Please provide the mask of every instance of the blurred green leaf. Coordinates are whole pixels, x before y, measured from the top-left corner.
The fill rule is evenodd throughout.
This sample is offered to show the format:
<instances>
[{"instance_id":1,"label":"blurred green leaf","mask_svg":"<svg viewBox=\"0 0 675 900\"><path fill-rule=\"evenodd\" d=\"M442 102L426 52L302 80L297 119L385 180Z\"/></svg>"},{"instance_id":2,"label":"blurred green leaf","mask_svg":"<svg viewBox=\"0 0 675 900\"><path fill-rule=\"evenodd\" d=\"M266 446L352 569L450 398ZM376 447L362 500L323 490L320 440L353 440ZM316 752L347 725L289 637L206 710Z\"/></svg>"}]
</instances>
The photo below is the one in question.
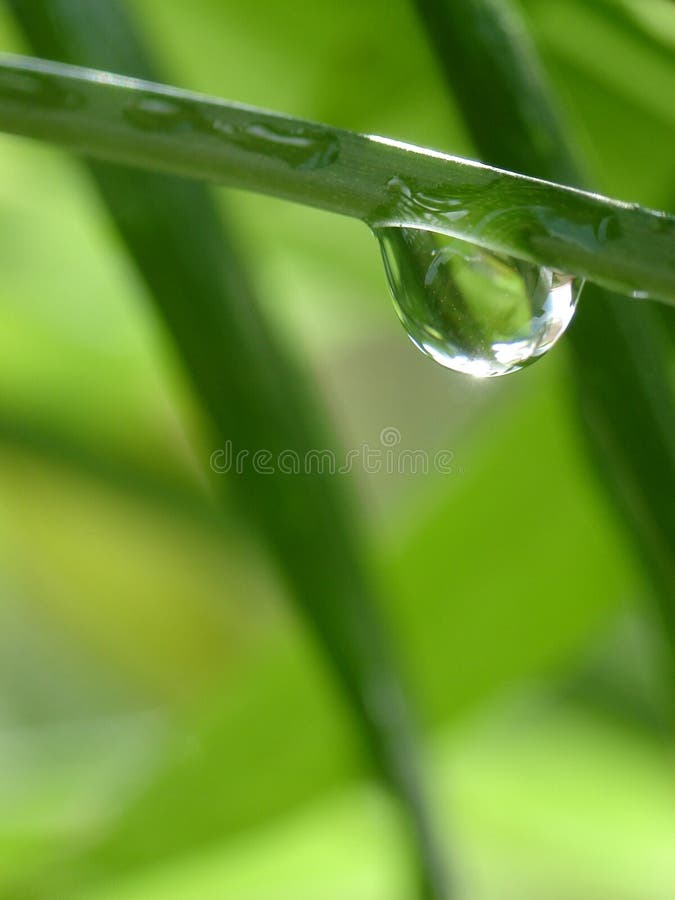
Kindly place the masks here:
<instances>
[{"instance_id":1,"label":"blurred green leaf","mask_svg":"<svg viewBox=\"0 0 675 900\"><path fill-rule=\"evenodd\" d=\"M225 239L209 196L199 186L176 179L96 164L91 169L108 207L144 277L189 372L201 402L215 424L221 441L232 440L235 450L303 453L332 444L311 399L312 391L271 334L257 307L231 241ZM243 516L265 541L307 621L325 649L346 690L368 741L374 760L408 813L422 888L428 897L444 897L440 862L436 858L417 771L416 753L404 704L376 612L372 586L354 515L338 481L314 472L299 476L267 476L247 466L243 474L232 479L232 490ZM10 5L35 46L42 53L152 78L147 60L119 7L70 0L14 1ZM142 862L140 848L127 847L131 859Z\"/></svg>"},{"instance_id":2,"label":"blurred green leaf","mask_svg":"<svg viewBox=\"0 0 675 900\"><path fill-rule=\"evenodd\" d=\"M436 725L455 718L515 683L556 673L611 621L623 604L642 594L639 579L620 532L606 509L578 437L565 386L570 370L548 365L522 373L530 392L527 403L506 406L469 439L453 445L453 473L438 481L421 500L400 512L401 528L393 532L388 548L394 617L408 637L406 643L427 717Z\"/></svg>"},{"instance_id":3,"label":"blurred green leaf","mask_svg":"<svg viewBox=\"0 0 675 900\"><path fill-rule=\"evenodd\" d=\"M663 42L668 19L673 20L672 9L668 17L664 6L660 35L640 27L639 7L656 7L653 1L621 4L615 0L599 0L591 5L580 0L566 0L566 2L532 3L532 26L537 36L537 43L547 55L551 49L559 58L567 60L574 69L616 90L637 107L645 110L671 128L675 127L675 110L669 100L675 90L675 70L672 59L672 48ZM606 66L606 57L622 61L621 65ZM631 5L639 15L630 15Z\"/></svg>"},{"instance_id":4,"label":"blurred green leaf","mask_svg":"<svg viewBox=\"0 0 675 900\"><path fill-rule=\"evenodd\" d=\"M675 640L675 612L671 600L675 576L675 509L670 501L675 485L675 430L672 423L673 397L669 353L660 312L648 303L627 304L595 287L588 288L569 333L585 426L601 473L613 485L611 495L635 536L637 547L647 562L668 640ZM544 178L561 178L576 184L583 181L571 145L519 16L508 0L415 0L425 27L451 87L463 109L482 155L489 161Z\"/></svg>"},{"instance_id":5,"label":"blurred green leaf","mask_svg":"<svg viewBox=\"0 0 675 900\"><path fill-rule=\"evenodd\" d=\"M460 834L465 870L458 897L462 900L569 900L666 900L674 883L671 857L672 829L670 777L667 755L643 740L623 734L610 725L547 707L546 700L535 693L501 705L494 714L471 721L460 731L442 735L434 745L436 788L453 812L452 830ZM187 858L167 859L149 869L75 896L82 900L175 900L194 894L205 900L234 896L239 900L286 900L289 896L310 900L407 900L411 892L400 863L402 840L389 811L369 788L359 787L312 803L308 808Z\"/></svg>"},{"instance_id":6,"label":"blurred green leaf","mask_svg":"<svg viewBox=\"0 0 675 900\"><path fill-rule=\"evenodd\" d=\"M613 619L621 600L639 592L639 582L609 517L604 516L566 409L565 397L545 365L524 374L533 396L520 409L510 404L489 426L491 440L485 445L480 434L456 447L456 474L425 484L435 503L422 500L422 510L404 504L390 513L392 533L382 544L383 565L389 585L389 612L406 638L406 648L427 721L438 728L499 695L505 686L559 672ZM153 772L118 821L110 825L103 853L110 856L116 872L133 851L160 862L167 847L179 856L182 846L208 846L216 833L233 841L363 774L362 765L350 741L346 711L325 678L309 643L290 621L282 633L267 634L261 645L228 660L228 671L190 715L183 717ZM511 523L525 508L538 524L526 541ZM547 497L555 514L537 515L542 496ZM240 641L251 642L250 625L239 629ZM550 580L546 603L541 603L541 585ZM220 802L204 807L202 797L220 798ZM448 546L457 550L457 558L448 563ZM485 565L486 541L490 544L489 565Z\"/></svg>"}]
</instances>

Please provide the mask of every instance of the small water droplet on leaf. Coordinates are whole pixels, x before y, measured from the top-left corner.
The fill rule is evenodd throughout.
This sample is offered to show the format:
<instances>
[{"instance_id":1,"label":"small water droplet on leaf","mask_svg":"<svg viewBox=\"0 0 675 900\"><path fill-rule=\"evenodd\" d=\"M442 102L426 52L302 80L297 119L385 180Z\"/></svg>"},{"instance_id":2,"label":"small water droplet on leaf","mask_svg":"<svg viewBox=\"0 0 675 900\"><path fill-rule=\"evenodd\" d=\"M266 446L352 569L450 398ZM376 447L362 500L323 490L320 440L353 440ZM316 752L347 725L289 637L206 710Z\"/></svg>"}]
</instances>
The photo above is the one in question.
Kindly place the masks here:
<instances>
[{"instance_id":1,"label":"small water droplet on leaf","mask_svg":"<svg viewBox=\"0 0 675 900\"><path fill-rule=\"evenodd\" d=\"M174 98L149 95L143 95L133 99L123 111L124 117L133 125L144 130L151 131L171 132L195 130L202 131L206 130L202 116L192 111L189 106Z\"/></svg>"},{"instance_id":2,"label":"small water droplet on leaf","mask_svg":"<svg viewBox=\"0 0 675 900\"><path fill-rule=\"evenodd\" d=\"M167 96L143 95L133 99L122 112L129 124L146 131L162 132L166 134L192 132L226 141L229 145L235 145L248 152L272 158L276 161L282 161L292 168L302 170L312 170L326 167L337 159L340 149L338 140L328 129L306 123L290 121L239 121L226 118L213 109L203 109L193 103Z\"/></svg>"},{"instance_id":3,"label":"small water droplet on leaf","mask_svg":"<svg viewBox=\"0 0 675 900\"><path fill-rule=\"evenodd\" d=\"M84 101L80 94L70 87L65 87L60 80L44 73L4 71L0 73L0 96L3 100L16 102L24 106L32 106L42 109L75 109L81 107Z\"/></svg>"},{"instance_id":4,"label":"small water droplet on leaf","mask_svg":"<svg viewBox=\"0 0 675 900\"><path fill-rule=\"evenodd\" d=\"M286 122L275 123L265 122L255 122L227 129L227 137L230 142L235 143L250 151L283 160L293 169L312 170L326 167L336 160L339 154L339 143L328 130L304 123Z\"/></svg>"}]
</instances>

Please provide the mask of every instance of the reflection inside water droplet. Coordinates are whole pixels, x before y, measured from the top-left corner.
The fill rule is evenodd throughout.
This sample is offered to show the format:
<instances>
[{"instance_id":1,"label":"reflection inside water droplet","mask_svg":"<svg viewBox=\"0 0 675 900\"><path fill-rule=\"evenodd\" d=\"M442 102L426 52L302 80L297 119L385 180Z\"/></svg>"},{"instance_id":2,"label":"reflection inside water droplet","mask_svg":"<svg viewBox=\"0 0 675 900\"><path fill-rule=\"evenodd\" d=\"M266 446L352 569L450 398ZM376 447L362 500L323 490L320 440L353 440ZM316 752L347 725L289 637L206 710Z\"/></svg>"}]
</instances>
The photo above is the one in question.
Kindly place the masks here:
<instances>
[{"instance_id":1,"label":"reflection inside water droplet","mask_svg":"<svg viewBox=\"0 0 675 900\"><path fill-rule=\"evenodd\" d=\"M447 368L478 377L498 376L517 371L546 353L564 332L572 318L582 282L571 276L502 255L440 233L405 227L387 227L374 229L382 250L387 275L398 314L411 339L422 351Z\"/></svg>"}]
</instances>

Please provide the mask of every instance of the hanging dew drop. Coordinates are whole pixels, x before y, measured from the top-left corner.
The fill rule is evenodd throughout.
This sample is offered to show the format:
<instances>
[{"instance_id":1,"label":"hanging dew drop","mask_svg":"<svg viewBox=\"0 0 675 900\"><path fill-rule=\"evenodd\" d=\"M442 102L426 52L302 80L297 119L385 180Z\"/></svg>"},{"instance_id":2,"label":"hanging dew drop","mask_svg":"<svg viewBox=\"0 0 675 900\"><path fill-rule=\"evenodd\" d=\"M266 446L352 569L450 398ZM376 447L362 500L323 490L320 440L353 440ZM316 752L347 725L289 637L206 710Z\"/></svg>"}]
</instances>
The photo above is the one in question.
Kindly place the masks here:
<instances>
[{"instance_id":1,"label":"hanging dew drop","mask_svg":"<svg viewBox=\"0 0 675 900\"><path fill-rule=\"evenodd\" d=\"M414 344L442 366L477 377L499 376L517 371L545 354L564 333L572 318L582 285L581 280L534 264L492 252L473 244L436 232L408 227L396 226L373 229L382 251L387 276L398 315Z\"/></svg>"}]
</instances>

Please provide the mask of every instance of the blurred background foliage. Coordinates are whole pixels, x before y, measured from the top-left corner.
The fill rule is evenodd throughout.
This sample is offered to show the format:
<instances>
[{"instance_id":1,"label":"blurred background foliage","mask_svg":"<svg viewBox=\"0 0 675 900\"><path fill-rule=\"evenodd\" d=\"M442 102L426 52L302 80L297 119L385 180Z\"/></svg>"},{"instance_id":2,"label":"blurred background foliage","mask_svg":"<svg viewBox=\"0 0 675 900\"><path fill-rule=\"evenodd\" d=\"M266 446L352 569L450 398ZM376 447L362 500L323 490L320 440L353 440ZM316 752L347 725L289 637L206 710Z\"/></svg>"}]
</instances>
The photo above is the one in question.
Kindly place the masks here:
<instances>
[{"instance_id":1,"label":"blurred background foliage","mask_svg":"<svg viewBox=\"0 0 675 900\"><path fill-rule=\"evenodd\" d=\"M105 900L184 898L402 900L411 894L400 851L403 839L391 803L367 777L353 724L317 650L292 612L272 571L236 518L215 508L204 474L213 448L176 356L83 168L64 153L2 135L0 139L0 875L0 897L69 896ZM439 369L410 346L392 311L375 242L359 223L266 198L218 190L239 227L238 240L270 319L313 374L346 447L377 446L384 427L398 428L402 447L453 451L452 475L354 474L392 630L424 728L434 802L469 898L481 900L668 900L675 890L666 664L645 578L596 480L577 422L564 348L510 379L477 383ZM474 152L458 112L449 112L446 91L412 9L404 0L240 4L215 0L128 0L148 42L175 84L236 100L470 156ZM672 210L675 14L668 0L529 0L525 5L540 52L598 188L614 197ZM0 48L26 50L8 11L0 4ZM86 872L91 845L97 847L95 878Z\"/></svg>"}]
</instances>

